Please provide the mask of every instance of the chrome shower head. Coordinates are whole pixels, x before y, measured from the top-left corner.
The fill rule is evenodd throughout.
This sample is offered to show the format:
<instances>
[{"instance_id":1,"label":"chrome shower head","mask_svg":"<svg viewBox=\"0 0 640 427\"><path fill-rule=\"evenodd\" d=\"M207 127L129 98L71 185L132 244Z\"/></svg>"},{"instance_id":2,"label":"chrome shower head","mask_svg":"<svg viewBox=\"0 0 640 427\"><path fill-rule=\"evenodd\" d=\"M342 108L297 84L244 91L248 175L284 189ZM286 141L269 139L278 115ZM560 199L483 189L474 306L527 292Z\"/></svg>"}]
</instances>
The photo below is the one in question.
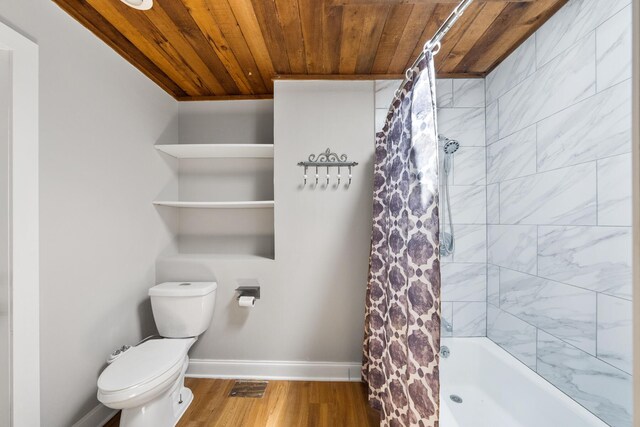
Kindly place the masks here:
<instances>
[{"instance_id":1,"label":"chrome shower head","mask_svg":"<svg viewBox=\"0 0 640 427\"><path fill-rule=\"evenodd\" d=\"M443 136L439 136L439 140L442 145L443 143L443 150L445 154L453 154L459 149L460 145L458 141L454 140L448 138Z\"/></svg>"},{"instance_id":2,"label":"chrome shower head","mask_svg":"<svg viewBox=\"0 0 640 427\"><path fill-rule=\"evenodd\" d=\"M449 140L444 146L444 150L446 154L452 154L456 152L459 148L459 144L457 141L453 140Z\"/></svg>"}]
</instances>

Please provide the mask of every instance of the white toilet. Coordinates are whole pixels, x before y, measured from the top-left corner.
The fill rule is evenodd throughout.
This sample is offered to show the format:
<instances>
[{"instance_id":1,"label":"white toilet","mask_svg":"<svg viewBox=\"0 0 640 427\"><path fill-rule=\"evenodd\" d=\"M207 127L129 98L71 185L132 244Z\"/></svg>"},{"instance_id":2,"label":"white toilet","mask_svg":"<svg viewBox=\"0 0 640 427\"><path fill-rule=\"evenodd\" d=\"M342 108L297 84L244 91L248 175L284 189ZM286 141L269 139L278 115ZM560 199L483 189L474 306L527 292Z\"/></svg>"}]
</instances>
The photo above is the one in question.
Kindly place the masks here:
<instances>
[{"instance_id":1,"label":"white toilet","mask_svg":"<svg viewBox=\"0 0 640 427\"><path fill-rule=\"evenodd\" d=\"M154 318L161 338L148 340L128 350L105 369L98 379L98 400L109 408L122 409L120 427L174 427L193 399L192 391L184 386L184 378L189 362L188 351L199 336L209 327L213 315L217 284L213 282L170 282L157 285L149 290Z\"/></svg>"}]
</instances>

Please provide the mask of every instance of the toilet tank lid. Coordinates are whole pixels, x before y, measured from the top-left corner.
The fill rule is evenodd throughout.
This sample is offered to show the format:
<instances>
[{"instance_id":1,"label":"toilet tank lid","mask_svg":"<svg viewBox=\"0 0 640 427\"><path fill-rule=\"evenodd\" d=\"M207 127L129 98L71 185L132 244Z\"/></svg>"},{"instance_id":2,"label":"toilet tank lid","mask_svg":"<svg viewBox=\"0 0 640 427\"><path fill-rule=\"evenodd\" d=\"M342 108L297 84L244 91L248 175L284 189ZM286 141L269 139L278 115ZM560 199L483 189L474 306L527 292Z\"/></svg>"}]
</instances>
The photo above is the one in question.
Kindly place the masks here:
<instances>
[{"instance_id":1,"label":"toilet tank lid","mask_svg":"<svg viewBox=\"0 0 640 427\"><path fill-rule=\"evenodd\" d=\"M217 286L217 282L165 282L149 289L149 296L183 297L187 297L204 296L216 290Z\"/></svg>"}]
</instances>

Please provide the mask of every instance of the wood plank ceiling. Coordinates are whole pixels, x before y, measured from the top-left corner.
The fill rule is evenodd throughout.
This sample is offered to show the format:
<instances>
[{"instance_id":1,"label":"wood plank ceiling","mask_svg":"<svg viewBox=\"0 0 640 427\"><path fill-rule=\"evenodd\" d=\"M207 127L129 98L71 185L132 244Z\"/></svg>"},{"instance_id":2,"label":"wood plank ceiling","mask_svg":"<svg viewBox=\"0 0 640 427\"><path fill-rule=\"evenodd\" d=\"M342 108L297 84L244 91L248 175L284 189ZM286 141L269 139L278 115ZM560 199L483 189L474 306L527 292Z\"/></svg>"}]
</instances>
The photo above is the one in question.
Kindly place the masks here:
<instances>
[{"instance_id":1,"label":"wood plank ceiling","mask_svg":"<svg viewBox=\"0 0 640 427\"><path fill-rule=\"evenodd\" d=\"M398 78L420 53L422 47L457 4L457 0L155 0L152 9L143 12L129 7L118 0L52 0L113 48L175 98L185 100L270 97L273 92L273 79L294 76L300 78ZM436 68L441 77L482 77L488 73L568 0L476 0L444 39L440 53L436 57Z\"/></svg>"}]
</instances>

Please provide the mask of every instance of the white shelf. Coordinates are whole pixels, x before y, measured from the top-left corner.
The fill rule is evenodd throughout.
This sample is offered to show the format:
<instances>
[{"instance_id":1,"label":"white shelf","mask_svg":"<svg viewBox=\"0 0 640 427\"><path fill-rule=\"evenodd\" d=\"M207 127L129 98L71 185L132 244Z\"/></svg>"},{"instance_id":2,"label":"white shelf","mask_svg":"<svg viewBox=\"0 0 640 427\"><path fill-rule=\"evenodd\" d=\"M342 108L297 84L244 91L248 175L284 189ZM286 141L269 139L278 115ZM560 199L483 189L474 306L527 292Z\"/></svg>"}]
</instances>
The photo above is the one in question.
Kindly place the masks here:
<instances>
[{"instance_id":1,"label":"white shelf","mask_svg":"<svg viewBox=\"0 0 640 427\"><path fill-rule=\"evenodd\" d=\"M199 202L177 201L155 201L154 205L182 208L193 208L216 209L249 209L270 208L274 208L274 201L238 201L232 202L228 201L216 202Z\"/></svg>"},{"instance_id":2,"label":"white shelf","mask_svg":"<svg viewBox=\"0 0 640 427\"><path fill-rule=\"evenodd\" d=\"M177 158L193 159L196 158L273 158L274 147L273 144L164 144L154 146L159 150Z\"/></svg>"}]
</instances>

